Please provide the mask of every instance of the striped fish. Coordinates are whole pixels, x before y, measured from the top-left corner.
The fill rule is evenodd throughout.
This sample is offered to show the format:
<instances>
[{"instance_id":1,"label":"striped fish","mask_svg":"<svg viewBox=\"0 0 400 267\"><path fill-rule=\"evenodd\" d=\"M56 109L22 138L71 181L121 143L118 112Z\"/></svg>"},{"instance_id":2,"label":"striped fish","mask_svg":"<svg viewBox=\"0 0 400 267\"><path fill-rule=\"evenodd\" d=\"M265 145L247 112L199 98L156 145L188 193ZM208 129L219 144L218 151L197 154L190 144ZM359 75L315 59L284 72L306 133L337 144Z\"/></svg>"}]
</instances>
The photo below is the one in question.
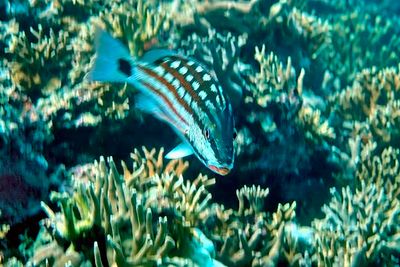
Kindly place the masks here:
<instances>
[{"instance_id":1,"label":"striped fish","mask_svg":"<svg viewBox=\"0 0 400 267\"><path fill-rule=\"evenodd\" d=\"M205 67L194 60L169 50L154 50L147 52L141 59L135 59L131 57L127 49L117 40L101 29L97 28L95 35L96 57L91 70L86 77L90 81L115 82L125 82L134 86L139 92L135 104L136 108L151 114L160 120L169 124L182 140L180 144L167 154L166 158L173 159L195 154L201 162L214 172L223 175L228 174L233 167L234 159L233 141L234 137L234 123L231 104L227 96L223 91L216 78Z\"/></svg>"}]
</instances>

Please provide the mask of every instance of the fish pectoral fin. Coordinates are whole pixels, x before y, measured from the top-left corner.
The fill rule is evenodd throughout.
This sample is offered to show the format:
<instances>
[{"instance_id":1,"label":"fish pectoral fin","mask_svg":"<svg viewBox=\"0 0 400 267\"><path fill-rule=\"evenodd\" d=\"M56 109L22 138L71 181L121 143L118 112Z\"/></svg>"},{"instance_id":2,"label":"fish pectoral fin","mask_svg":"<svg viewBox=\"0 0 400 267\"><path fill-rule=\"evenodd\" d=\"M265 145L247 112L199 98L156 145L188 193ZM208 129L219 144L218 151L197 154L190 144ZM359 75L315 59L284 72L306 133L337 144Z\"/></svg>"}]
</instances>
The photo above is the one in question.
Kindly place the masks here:
<instances>
[{"instance_id":1,"label":"fish pectoral fin","mask_svg":"<svg viewBox=\"0 0 400 267\"><path fill-rule=\"evenodd\" d=\"M176 159L185 157L193 154L193 150L191 146L187 143L186 142L182 142L168 153L165 156L165 158L170 159Z\"/></svg>"},{"instance_id":2,"label":"fish pectoral fin","mask_svg":"<svg viewBox=\"0 0 400 267\"><path fill-rule=\"evenodd\" d=\"M139 93L135 98L135 107L143 112L151 114L156 114L154 115L161 114L162 112L159 106L155 101L151 99L151 97L145 94L141 93Z\"/></svg>"}]
</instances>

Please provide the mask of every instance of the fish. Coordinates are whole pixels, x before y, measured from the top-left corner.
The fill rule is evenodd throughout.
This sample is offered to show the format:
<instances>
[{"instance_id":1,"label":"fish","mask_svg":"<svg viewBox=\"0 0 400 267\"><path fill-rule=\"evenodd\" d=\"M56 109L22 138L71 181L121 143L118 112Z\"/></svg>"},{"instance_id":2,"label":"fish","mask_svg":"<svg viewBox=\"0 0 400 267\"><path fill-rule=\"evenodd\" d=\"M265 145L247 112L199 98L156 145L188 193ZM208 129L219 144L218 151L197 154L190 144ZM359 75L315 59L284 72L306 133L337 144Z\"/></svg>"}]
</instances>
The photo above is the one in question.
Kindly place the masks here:
<instances>
[{"instance_id":1,"label":"fish","mask_svg":"<svg viewBox=\"0 0 400 267\"><path fill-rule=\"evenodd\" d=\"M212 171L220 175L227 175L232 169L234 165L234 141L235 133L233 112L231 102L213 73L196 60L169 49L154 49L147 52L140 58L135 58L131 56L128 50L122 43L100 27L95 27L95 47L96 53L90 70L85 77L89 82L127 83L133 86L138 93L135 99L135 107L143 112L150 114L161 121L167 123L181 139L181 143L164 156L168 159L178 159L194 154L202 163Z\"/></svg>"}]
</instances>

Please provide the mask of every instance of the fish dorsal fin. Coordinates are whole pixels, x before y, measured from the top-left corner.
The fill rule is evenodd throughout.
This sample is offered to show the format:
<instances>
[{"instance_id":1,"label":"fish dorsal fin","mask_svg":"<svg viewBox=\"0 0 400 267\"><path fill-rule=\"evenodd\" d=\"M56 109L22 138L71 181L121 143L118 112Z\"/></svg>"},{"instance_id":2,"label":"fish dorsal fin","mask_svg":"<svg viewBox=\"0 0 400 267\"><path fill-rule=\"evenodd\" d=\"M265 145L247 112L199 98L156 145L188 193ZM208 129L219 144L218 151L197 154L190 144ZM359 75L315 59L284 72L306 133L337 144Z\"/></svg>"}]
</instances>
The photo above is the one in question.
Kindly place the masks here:
<instances>
[{"instance_id":1,"label":"fish dorsal fin","mask_svg":"<svg viewBox=\"0 0 400 267\"><path fill-rule=\"evenodd\" d=\"M145 53L140 59L141 62L148 63L153 63L162 58L170 56L180 56L177 52L173 50L163 49L154 49Z\"/></svg>"},{"instance_id":2,"label":"fish dorsal fin","mask_svg":"<svg viewBox=\"0 0 400 267\"><path fill-rule=\"evenodd\" d=\"M182 142L168 153L166 154L165 158L170 159L176 159L185 157L190 155L193 154L193 150L191 146L187 143L186 142Z\"/></svg>"}]
</instances>

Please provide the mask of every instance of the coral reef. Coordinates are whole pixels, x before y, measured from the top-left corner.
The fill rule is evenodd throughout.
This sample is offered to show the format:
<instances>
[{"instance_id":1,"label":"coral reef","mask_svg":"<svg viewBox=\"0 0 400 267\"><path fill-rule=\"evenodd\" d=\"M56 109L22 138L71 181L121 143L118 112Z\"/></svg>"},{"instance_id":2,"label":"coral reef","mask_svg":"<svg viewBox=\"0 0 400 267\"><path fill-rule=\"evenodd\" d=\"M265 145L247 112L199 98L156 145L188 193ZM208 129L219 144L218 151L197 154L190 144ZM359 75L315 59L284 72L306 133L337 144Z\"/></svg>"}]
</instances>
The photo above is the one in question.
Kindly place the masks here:
<instances>
[{"instance_id":1,"label":"coral reef","mask_svg":"<svg viewBox=\"0 0 400 267\"><path fill-rule=\"evenodd\" d=\"M32 264L37 265L47 262L56 265L70 261L76 264L83 264L88 261L97 266L110 265L124 266L129 265L152 266L156 264L178 264L182 266L196 263L200 266L206 266L199 262L205 260L201 257L206 255L212 261L208 252L204 251L205 255L196 255L197 251L189 246L201 246L192 232L200 232L193 225L205 208L210 197L203 197L206 193L205 188L214 182L205 176L200 176L192 182L184 183L181 173L187 168L187 164L180 161L173 161L164 166L162 159L164 154L161 150L155 159L155 150L150 151L144 150L144 157L137 150L131 155L134 162L132 172L122 162L123 174L119 173L116 166L111 158L106 161L102 157L99 162L76 168L72 172L72 178L75 185L72 193L53 193L51 198L60 204L62 213L54 213L46 204L42 204L49 218L44 221L53 237L53 241L36 249L31 259ZM69 247L67 251L63 251L65 247ZM59 257L60 253L65 256Z\"/></svg>"},{"instance_id":2,"label":"coral reef","mask_svg":"<svg viewBox=\"0 0 400 267\"><path fill-rule=\"evenodd\" d=\"M156 155L156 150L149 151L143 148L143 154L136 150L131 155L134 167L130 171L123 161L121 174L112 159L101 158L99 162L74 168L70 173L74 185L71 193L52 193L51 199L60 205L62 212L55 212L43 202L42 206L48 217L42 222L50 238L33 249L28 264L39 265L45 264L60 265L70 262L75 265L91 263L96 266L112 265L121 266L131 265L150 266L157 265L198 266L223 266L217 260L229 266L247 266L251 261L254 266L273 266L280 262L289 262L293 264L303 257L293 243L300 237L294 233L292 224L295 213L296 203L279 206L275 213L268 215L264 210L264 200L268 194L268 190L257 187L244 187L236 192L239 201L238 210L226 209L220 205L211 203L211 194L206 191L216 181L200 174L194 181L185 180L182 176L189 163L178 160L173 160L164 165L162 149Z\"/></svg>"},{"instance_id":3,"label":"coral reef","mask_svg":"<svg viewBox=\"0 0 400 267\"><path fill-rule=\"evenodd\" d=\"M359 134L364 141L376 142L381 148L390 145L398 147L397 141L399 134L398 130L399 118L398 120L399 109L398 104L400 85L399 67L395 67L378 70L377 68L365 69L358 73L352 85L342 91L331 101L335 103L335 110L342 121L347 122L357 122L358 126L358 133L354 133L355 135Z\"/></svg>"},{"instance_id":4,"label":"coral reef","mask_svg":"<svg viewBox=\"0 0 400 267\"><path fill-rule=\"evenodd\" d=\"M353 188L349 186L342 188L341 192L333 188L331 192L332 198L331 202L323 207L325 218L314 221L316 249L316 261L318 265L331 266L363 266L368 265L395 266L399 264L400 248L399 228L400 216L399 210L400 200L399 157L400 151L391 147L386 148L380 156L371 156L375 147L370 143L362 152L361 164L356 173L356 184Z\"/></svg>"},{"instance_id":5,"label":"coral reef","mask_svg":"<svg viewBox=\"0 0 400 267\"><path fill-rule=\"evenodd\" d=\"M0 208L2 212L0 223L7 223L12 224L20 222L26 218L38 212L40 200L46 199L50 187L53 182L48 175L48 163L43 154L44 145L51 140L52 135L47 124L43 121L41 111L35 108L29 98L18 89L10 84L9 74L5 72L0 85L0 200Z\"/></svg>"}]
</instances>

